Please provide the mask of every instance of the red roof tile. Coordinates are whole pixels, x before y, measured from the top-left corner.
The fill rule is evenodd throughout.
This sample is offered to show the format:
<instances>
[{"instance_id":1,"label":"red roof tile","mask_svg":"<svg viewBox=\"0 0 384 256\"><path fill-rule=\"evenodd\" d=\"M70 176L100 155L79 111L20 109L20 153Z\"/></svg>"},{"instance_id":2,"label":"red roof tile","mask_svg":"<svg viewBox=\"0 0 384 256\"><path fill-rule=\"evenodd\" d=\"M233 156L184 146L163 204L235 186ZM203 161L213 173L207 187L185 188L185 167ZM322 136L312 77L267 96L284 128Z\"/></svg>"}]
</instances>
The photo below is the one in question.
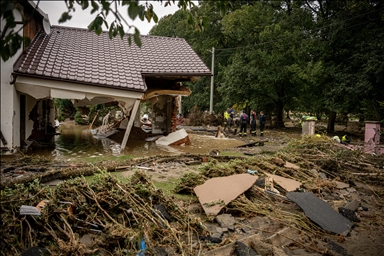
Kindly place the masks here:
<instances>
[{"instance_id":1,"label":"red roof tile","mask_svg":"<svg viewBox=\"0 0 384 256\"><path fill-rule=\"evenodd\" d=\"M141 75L188 76L210 76L211 72L185 40L181 38L172 38L153 36L141 36L142 45L140 49L134 42L130 47L126 36L122 41L119 36L110 40L107 32L103 32L100 36L86 29L52 26L50 36L40 31L25 52L19 58L14 67L14 73L18 75L34 76L49 79L58 80L56 79L101 86L140 91L146 91L146 86Z\"/></svg>"}]
</instances>

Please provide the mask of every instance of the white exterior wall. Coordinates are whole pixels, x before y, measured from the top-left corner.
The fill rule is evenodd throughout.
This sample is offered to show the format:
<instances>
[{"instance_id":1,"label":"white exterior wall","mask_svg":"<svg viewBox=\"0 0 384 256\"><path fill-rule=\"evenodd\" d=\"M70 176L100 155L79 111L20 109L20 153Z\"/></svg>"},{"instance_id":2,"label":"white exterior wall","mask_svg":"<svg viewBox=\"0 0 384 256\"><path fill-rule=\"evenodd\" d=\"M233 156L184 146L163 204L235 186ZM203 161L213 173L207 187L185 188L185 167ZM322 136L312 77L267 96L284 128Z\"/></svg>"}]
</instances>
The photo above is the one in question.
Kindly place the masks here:
<instances>
[{"instance_id":1,"label":"white exterior wall","mask_svg":"<svg viewBox=\"0 0 384 256\"><path fill-rule=\"evenodd\" d=\"M20 146L20 117L19 96L14 86L10 84L11 80L11 74L13 70L13 65L19 56L22 52L21 48L13 57L4 62L1 58L1 113L0 117L1 121L1 131L4 137L8 144L7 147L11 149L15 148ZM22 19L20 14L18 11L14 11L15 21L21 21ZM1 20L1 27L3 31L5 25L5 21ZM20 25L15 28L16 32L19 29ZM21 29L20 34L22 35L23 31ZM0 142L2 147L4 146L2 142Z\"/></svg>"}]
</instances>

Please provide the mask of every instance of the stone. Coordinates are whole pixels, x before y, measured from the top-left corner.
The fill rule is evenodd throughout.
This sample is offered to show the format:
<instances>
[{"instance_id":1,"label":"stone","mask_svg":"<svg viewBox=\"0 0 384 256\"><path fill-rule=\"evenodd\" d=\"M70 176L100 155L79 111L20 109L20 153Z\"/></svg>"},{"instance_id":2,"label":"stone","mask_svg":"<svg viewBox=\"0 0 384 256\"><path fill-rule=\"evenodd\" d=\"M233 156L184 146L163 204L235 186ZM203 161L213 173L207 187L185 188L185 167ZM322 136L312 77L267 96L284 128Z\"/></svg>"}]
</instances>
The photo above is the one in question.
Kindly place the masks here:
<instances>
[{"instance_id":1,"label":"stone","mask_svg":"<svg viewBox=\"0 0 384 256\"><path fill-rule=\"evenodd\" d=\"M338 209L341 214L345 217L351 221L355 222L359 222L360 221L354 211L353 211L349 209L347 209L343 207L339 207Z\"/></svg>"},{"instance_id":2,"label":"stone","mask_svg":"<svg viewBox=\"0 0 384 256\"><path fill-rule=\"evenodd\" d=\"M345 208L350 210L355 211L359 208L360 202L357 200L355 199L349 203L345 206Z\"/></svg>"},{"instance_id":3,"label":"stone","mask_svg":"<svg viewBox=\"0 0 384 256\"><path fill-rule=\"evenodd\" d=\"M327 177L325 173L320 173L319 176L321 179L327 179Z\"/></svg>"},{"instance_id":4,"label":"stone","mask_svg":"<svg viewBox=\"0 0 384 256\"><path fill-rule=\"evenodd\" d=\"M349 192L345 190L340 190L340 194L344 196L348 196L349 194Z\"/></svg>"},{"instance_id":5,"label":"stone","mask_svg":"<svg viewBox=\"0 0 384 256\"><path fill-rule=\"evenodd\" d=\"M217 233L213 233L211 236L211 237L216 238L221 238L222 234L222 232L215 232Z\"/></svg>"},{"instance_id":6,"label":"stone","mask_svg":"<svg viewBox=\"0 0 384 256\"><path fill-rule=\"evenodd\" d=\"M354 193L358 191L354 188L347 188L346 190L350 193Z\"/></svg>"},{"instance_id":7,"label":"stone","mask_svg":"<svg viewBox=\"0 0 384 256\"><path fill-rule=\"evenodd\" d=\"M337 253L337 255L347 256L351 256L351 254L348 254L347 250L343 247L335 242L331 241L332 242L329 242L326 246L332 251L336 253Z\"/></svg>"},{"instance_id":8,"label":"stone","mask_svg":"<svg viewBox=\"0 0 384 256\"><path fill-rule=\"evenodd\" d=\"M217 221L221 228L227 228L229 230L234 231L234 226L236 222L235 218L230 214L223 214L216 216L215 220Z\"/></svg>"},{"instance_id":9,"label":"stone","mask_svg":"<svg viewBox=\"0 0 384 256\"><path fill-rule=\"evenodd\" d=\"M349 188L349 184L343 182L335 181L336 187L338 189L340 189Z\"/></svg>"},{"instance_id":10,"label":"stone","mask_svg":"<svg viewBox=\"0 0 384 256\"><path fill-rule=\"evenodd\" d=\"M207 241L213 243L221 243L222 241L222 239L220 238L209 236L199 236L199 240L203 241Z\"/></svg>"},{"instance_id":11,"label":"stone","mask_svg":"<svg viewBox=\"0 0 384 256\"><path fill-rule=\"evenodd\" d=\"M258 255L253 249L245 245L244 243L237 241L235 245L235 254L238 256L254 256Z\"/></svg>"},{"instance_id":12,"label":"stone","mask_svg":"<svg viewBox=\"0 0 384 256\"><path fill-rule=\"evenodd\" d=\"M319 176L319 172L315 169L311 169L310 171L316 176Z\"/></svg>"},{"instance_id":13,"label":"stone","mask_svg":"<svg viewBox=\"0 0 384 256\"><path fill-rule=\"evenodd\" d=\"M93 237L89 234L85 234L80 238L79 242L87 246L87 247L91 247L93 243Z\"/></svg>"}]
</instances>

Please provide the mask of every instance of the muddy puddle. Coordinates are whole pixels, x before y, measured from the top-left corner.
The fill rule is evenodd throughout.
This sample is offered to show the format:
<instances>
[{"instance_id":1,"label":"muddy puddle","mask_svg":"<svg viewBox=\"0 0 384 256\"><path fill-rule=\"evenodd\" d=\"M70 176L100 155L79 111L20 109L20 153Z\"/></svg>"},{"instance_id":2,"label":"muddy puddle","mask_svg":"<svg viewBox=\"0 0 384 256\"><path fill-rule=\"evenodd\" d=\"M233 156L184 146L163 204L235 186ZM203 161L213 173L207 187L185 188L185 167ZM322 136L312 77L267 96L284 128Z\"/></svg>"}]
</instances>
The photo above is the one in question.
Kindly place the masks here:
<instances>
[{"instance_id":1,"label":"muddy puddle","mask_svg":"<svg viewBox=\"0 0 384 256\"><path fill-rule=\"evenodd\" d=\"M53 159L58 161L63 160L69 161L74 160L78 160L84 158L91 158L104 156L110 156L133 155L137 157L160 155L174 155L186 153L197 154L206 154L210 152L214 149L222 150L222 149L235 147L244 144L244 142L230 138L219 139L212 136L189 133L191 145L179 146L166 146L158 145L154 142L150 142L140 139L129 139L125 150L121 151L120 143L107 138L95 138L87 126L75 125L70 123L59 126L56 131L61 134L54 137L55 148L34 150L29 154L42 156Z\"/></svg>"}]
</instances>

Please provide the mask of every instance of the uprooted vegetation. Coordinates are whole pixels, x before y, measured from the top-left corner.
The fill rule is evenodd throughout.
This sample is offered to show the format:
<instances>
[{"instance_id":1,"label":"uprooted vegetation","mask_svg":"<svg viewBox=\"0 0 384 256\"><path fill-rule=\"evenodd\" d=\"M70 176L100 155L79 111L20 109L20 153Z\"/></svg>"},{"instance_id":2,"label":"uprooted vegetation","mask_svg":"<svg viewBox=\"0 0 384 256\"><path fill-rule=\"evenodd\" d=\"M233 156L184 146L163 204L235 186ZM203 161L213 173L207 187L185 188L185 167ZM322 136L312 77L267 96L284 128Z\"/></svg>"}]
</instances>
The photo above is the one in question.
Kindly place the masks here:
<instances>
[{"instance_id":1,"label":"uprooted vegetation","mask_svg":"<svg viewBox=\"0 0 384 256\"><path fill-rule=\"evenodd\" d=\"M24 180L25 184L9 183L9 187L2 190L2 218L3 236L1 240L2 251L6 254L19 254L28 247L37 246L47 248L52 254L77 255L91 255L97 253L103 253L115 255L136 255L140 250L140 242L144 240L146 244L146 255L156 255L165 250L169 255L208 255L211 250L236 240L236 236L224 238L218 245L203 241L198 237L210 235L199 216L187 210L188 202L182 202L166 195L152 183L148 172L138 171L135 166L140 165L153 166L160 163L203 157L198 155L183 155L185 156L154 157L118 162L113 161L96 164L79 164L61 167L60 171L50 170L55 175L45 176L39 173ZM272 155L261 154L250 157L235 157L203 156L209 160L200 167L198 173L188 172L180 178L175 187L175 193L194 194L193 188L209 179L243 173L252 170L258 172L259 180L263 181L266 172L302 182L301 190L312 192L322 199L335 193L336 189L335 181L342 181L353 187L358 183L366 184L365 190L359 192L371 195L362 202L370 204L371 212L368 221L363 220L355 225L369 231L371 225L381 224L380 215L384 206L383 176L384 157L364 154L357 150L353 151L327 138L307 137L303 139L290 142L288 146ZM325 235L336 241L345 241L345 237L333 235L323 230L308 219L298 206L286 199L284 189L276 185L281 195L265 193L262 181L261 186L254 186L225 207L222 212L229 213L239 218L249 218L264 216L284 226L300 231L300 239L294 241L290 246L322 254L330 253L318 244ZM52 188L41 184L43 177L57 178L60 172L60 178L66 178L97 173L91 183L80 177L69 179ZM44 200L49 200L39 216L24 216L19 214L21 205L35 205ZM136 170L130 179L123 182L110 175L107 171L128 170ZM80 240L82 236L92 232L94 238L91 246L85 246ZM34 164L41 166L48 163L42 160L33 162L29 159L28 167ZM297 165L301 169L294 169L285 166L286 161ZM334 207L340 206L340 200L327 200ZM320 178L319 173L325 174L328 178ZM265 255L273 255L272 249ZM378 212L372 213L375 208Z\"/></svg>"},{"instance_id":2,"label":"uprooted vegetation","mask_svg":"<svg viewBox=\"0 0 384 256\"><path fill-rule=\"evenodd\" d=\"M186 247L197 234L201 235L205 232L198 220L189 215L184 209L165 196L162 191L155 188L153 184L143 172L136 172L129 183L121 183L107 173L99 173L92 184L80 177L60 183L57 187L51 189L46 186L40 184L36 181L26 186L22 184L17 185L15 189L2 191L2 206L3 210L2 223L3 230L2 247L2 252L18 254L28 247L39 246L48 249L52 255L82 255L105 251L115 255L133 255L140 251L140 241L145 238L148 254L156 254L156 248L166 246L174 249L177 254L196 249ZM41 216L22 216L18 214L21 205L34 205L47 199L45 207L41 211ZM90 232L100 233L94 242L97 249L89 249L79 242L79 237ZM160 209L167 209L165 213Z\"/></svg>"}]
</instances>

